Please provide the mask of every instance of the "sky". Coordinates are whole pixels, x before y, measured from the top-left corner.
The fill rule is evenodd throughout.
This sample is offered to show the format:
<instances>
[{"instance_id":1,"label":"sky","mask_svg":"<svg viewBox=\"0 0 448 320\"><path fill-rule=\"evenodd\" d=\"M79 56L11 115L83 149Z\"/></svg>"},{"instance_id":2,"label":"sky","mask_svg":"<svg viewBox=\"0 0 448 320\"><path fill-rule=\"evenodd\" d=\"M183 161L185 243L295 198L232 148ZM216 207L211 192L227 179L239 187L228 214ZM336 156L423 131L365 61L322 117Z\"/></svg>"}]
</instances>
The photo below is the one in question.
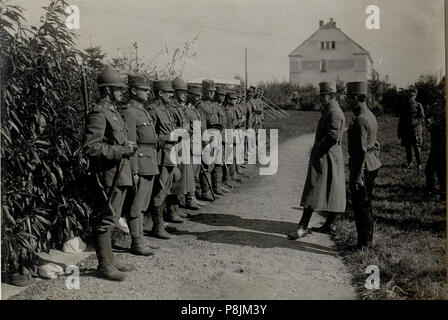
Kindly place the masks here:
<instances>
[{"instance_id":1,"label":"sky","mask_svg":"<svg viewBox=\"0 0 448 320\"><path fill-rule=\"evenodd\" d=\"M405 86L417 80L419 75L431 73L438 76L445 73L444 14L443 0L218 0L68 0L69 4L77 5L80 9L80 27L77 45L81 48L100 45L109 59L124 50L131 50L131 43L137 42L140 61L155 63L165 63L168 56L160 54L161 48L168 47L170 52L197 37L191 49L196 55L185 60L184 76L185 80L205 77L231 79L236 75L244 76L244 50L248 50L248 84L256 84L261 81L289 81L288 54L318 29L319 20L329 21L332 17L342 31L370 52L374 63L373 67L379 72L381 77L388 75L390 82L399 86ZM30 23L37 23L44 10L39 8L49 3L44 0L8 0L9 3L19 4L27 10L25 16ZM368 30L364 24L368 16L365 12L368 5L376 5L380 10L380 30Z\"/></svg>"}]
</instances>

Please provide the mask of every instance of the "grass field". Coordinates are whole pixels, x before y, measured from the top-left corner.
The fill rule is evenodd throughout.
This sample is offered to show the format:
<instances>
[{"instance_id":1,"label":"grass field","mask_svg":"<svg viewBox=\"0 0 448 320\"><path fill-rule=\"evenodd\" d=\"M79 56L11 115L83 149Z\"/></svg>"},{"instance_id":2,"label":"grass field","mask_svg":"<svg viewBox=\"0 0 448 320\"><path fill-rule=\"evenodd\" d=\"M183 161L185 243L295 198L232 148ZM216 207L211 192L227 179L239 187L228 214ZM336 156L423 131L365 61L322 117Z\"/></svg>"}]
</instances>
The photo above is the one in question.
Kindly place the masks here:
<instances>
[{"instance_id":1,"label":"grass field","mask_svg":"<svg viewBox=\"0 0 448 320\"><path fill-rule=\"evenodd\" d=\"M405 161L404 148L400 145L396 135L398 119L388 115L382 115L379 120L379 132L378 139L382 145L380 157L383 164L378 176L373 201L375 221L374 232L374 245L372 249L354 252L349 249L356 243L356 229L352 216L349 190L346 214L337 221L337 232L334 239L342 254L343 259L353 276L353 283L362 299L448 299L448 286L446 280L446 225L445 202L433 197L428 197L423 193L425 181L424 172L419 172L415 169L406 169L402 166ZM278 127L280 142L305 133L314 132L320 113L312 112L289 111L290 117L281 121L266 121L266 127ZM379 266L380 276L380 289L369 290L364 287L368 275L364 272L369 265ZM425 145L423 149L423 160L425 163L429 152L429 133L425 131ZM346 137L344 138L345 162L348 163ZM347 127L352 114L346 113Z\"/></svg>"}]
</instances>

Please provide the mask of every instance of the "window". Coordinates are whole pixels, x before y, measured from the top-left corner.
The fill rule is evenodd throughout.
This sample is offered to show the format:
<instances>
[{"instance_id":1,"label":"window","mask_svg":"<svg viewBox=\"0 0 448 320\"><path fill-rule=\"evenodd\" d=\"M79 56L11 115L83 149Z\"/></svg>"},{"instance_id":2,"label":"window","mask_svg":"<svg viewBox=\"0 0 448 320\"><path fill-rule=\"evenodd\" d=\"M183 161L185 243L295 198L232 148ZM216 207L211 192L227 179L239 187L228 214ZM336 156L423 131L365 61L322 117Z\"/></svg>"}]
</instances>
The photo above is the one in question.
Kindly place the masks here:
<instances>
[{"instance_id":1,"label":"window","mask_svg":"<svg viewBox=\"0 0 448 320\"><path fill-rule=\"evenodd\" d=\"M335 41L331 41L331 49L335 49Z\"/></svg>"},{"instance_id":2,"label":"window","mask_svg":"<svg viewBox=\"0 0 448 320\"><path fill-rule=\"evenodd\" d=\"M323 41L319 42L321 43L321 49L324 49L324 42Z\"/></svg>"},{"instance_id":3,"label":"window","mask_svg":"<svg viewBox=\"0 0 448 320\"><path fill-rule=\"evenodd\" d=\"M323 72L326 72L327 70L327 61L324 59L322 59L321 62L321 70L319 71Z\"/></svg>"}]
</instances>

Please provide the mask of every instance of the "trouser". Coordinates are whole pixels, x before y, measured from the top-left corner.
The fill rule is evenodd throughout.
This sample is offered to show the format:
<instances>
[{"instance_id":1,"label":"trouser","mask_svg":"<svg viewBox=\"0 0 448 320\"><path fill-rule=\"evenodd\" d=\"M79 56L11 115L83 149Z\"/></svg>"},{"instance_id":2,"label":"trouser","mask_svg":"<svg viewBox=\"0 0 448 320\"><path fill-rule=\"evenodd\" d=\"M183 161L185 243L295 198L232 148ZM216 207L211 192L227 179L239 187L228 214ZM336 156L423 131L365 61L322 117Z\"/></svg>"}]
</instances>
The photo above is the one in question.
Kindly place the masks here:
<instances>
[{"instance_id":1,"label":"trouser","mask_svg":"<svg viewBox=\"0 0 448 320\"><path fill-rule=\"evenodd\" d=\"M152 205L156 207L162 206L165 199L171 188L173 182L174 166L160 166L159 169L160 174L156 176L154 181L155 181L153 189L153 193L154 195Z\"/></svg>"},{"instance_id":2,"label":"trouser","mask_svg":"<svg viewBox=\"0 0 448 320\"><path fill-rule=\"evenodd\" d=\"M413 148L416 160L417 165L420 165L421 163L421 148L419 144L417 143L406 142L404 146L405 147L406 157L408 163L412 163L412 150Z\"/></svg>"},{"instance_id":3,"label":"trouser","mask_svg":"<svg viewBox=\"0 0 448 320\"><path fill-rule=\"evenodd\" d=\"M200 183L201 189L202 194L206 194L211 193L210 187L209 186L207 182L207 180L211 183L211 172L212 172L214 168L214 164L206 165L208 164L203 164L204 171L201 170L199 174L200 179Z\"/></svg>"},{"instance_id":4,"label":"trouser","mask_svg":"<svg viewBox=\"0 0 448 320\"><path fill-rule=\"evenodd\" d=\"M94 211L96 214L93 220L93 228L96 233L102 233L107 232L112 230L113 226L117 223L119 218L120 218L127 191L129 187L125 186L120 186L114 188L110 198L110 207L104 200L96 204ZM110 193L110 187L105 188L106 195Z\"/></svg>"},{"instance_id":5,"label":"trouser","mask_svg":"<svg viewBox=\"0 0 448 320\"><path fill-rule=\"evenodd\" d=\"M373 214L372 203L373 189L375 184L375 180L378 174L378 168L377 170L364 172L364 188L355 189L355 183L350 183L350 187L354 217L357 231L357 244L361 246L370 245L372 244L373 236Z\"/></svg>"},{"instance_id":6,"label":"trouser","mask_svg":"<svg viewBox=\"0 0 448 320\"><path fill-rule=\"evenodd\" d=\"M429 190L435 190L435 181L434 177L436 174L438 180L441 192L445 192L446 181L445 179L446 165L446 161L445 150L436 148L437 149L431 148L425 169L426 183L426 188Z\"/></svg>"},{"instance_id":7,"label":"trouser","mask_svg":"<svg viewBox=\"0 0 448 320\"><path fill-rule=\"evenodd\" d=\"M148 175L146 176L140 176L138 183L136 187L129 190L127 194L123 209L127 220L130 231L131 237L138 237L143 236L143 215L148 209L153 189L155 177L154 175Z\"/></svg>"}]
</instances>

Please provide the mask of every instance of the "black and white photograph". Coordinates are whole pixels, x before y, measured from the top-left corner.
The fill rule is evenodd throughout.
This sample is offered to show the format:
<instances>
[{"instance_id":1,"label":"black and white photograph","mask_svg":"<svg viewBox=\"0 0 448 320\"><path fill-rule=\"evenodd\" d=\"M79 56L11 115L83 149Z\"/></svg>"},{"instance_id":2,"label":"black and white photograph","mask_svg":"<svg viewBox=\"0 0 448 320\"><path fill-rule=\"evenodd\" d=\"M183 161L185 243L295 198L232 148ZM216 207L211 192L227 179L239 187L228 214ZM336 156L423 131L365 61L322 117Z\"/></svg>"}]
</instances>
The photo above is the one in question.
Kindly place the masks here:
<instances>
[{"instance_id":1,"label":"black and white photograph","mask_svg":"<svg viewBox=\"0 0 448 320\"><path fill-rule=\"evenodd\" d=\"M442 0L61 0L0 0L1 234L1 300L171 300L177 304L156 307L169 318L262 318L273 313L275 300L448 300L446 185L446 2Z\"/></svg>"}]
</instances>

